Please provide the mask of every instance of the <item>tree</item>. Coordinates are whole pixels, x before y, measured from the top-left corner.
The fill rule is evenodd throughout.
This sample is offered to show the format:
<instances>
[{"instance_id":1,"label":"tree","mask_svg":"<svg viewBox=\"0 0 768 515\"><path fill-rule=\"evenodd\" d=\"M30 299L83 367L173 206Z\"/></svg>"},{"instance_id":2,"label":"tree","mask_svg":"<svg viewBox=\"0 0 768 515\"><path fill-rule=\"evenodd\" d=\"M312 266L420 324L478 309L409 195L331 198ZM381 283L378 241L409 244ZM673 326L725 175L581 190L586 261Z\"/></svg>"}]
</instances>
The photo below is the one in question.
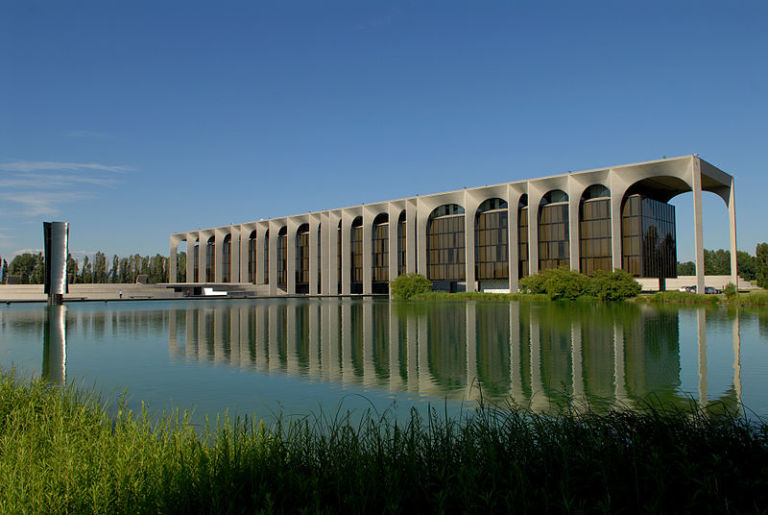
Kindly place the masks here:
<instances>
[{"instance_id":1,"label":"tree","mask_svg":"<svg viewBox=\"0 0 768 515\"><path fill-rule=\"evenodd\" d=\"M8 263L6 259L2 259L2 267L0 270L0 275L2 278L2 282L7 282L8 272Z\"/></svg>"},{"instance_id":2,"label":"tree","mask_svg":"<svg viewBox=\"0 0 768 515\"><path fill-rule=\"evenodd\" d=\"M15 256L10 264L9 269L10 275L19 275L21 284L42 284L44 277L44 266L42 253L35 254L29 253L25 253Z\"/></svg>"},{"instance_id":3,"label":"tree","mask_svg":"<svg viewBox=\"0 0 768 515\"><path fill-rule=\"evenodd\" d=\"M120 261L119 256L115 254L112 259L112 267L110 272L111 276L111 283L119 283L119 267Z\"/></svg>"},{"instance_id":4,"label":"tree","mask_svg":"<svg viewBox=\"0 0 768 515\"><path fill-rule=\"evenodd\" d=\"M187 257L186 252L181 252L177 254L177 272L175 280L177 282L186 282L186 261ZM171 279L169 277L169 282Z\"/></svg>"},{"instance_id":5,"label":"tree","mask_svg":"<svg viewBox=\"0 0 768 515\"><path fill-rule=\"evenodd\" d=\"M85 283L89 283L93 282L92 265L87 254L84 258L81 273L81 282Z\"/></svg>"},{"instance_id":6,"label":"tree","mask_svg":"<svg viewBox=\"0 0 768 515\"><path fill-rule=\"evenodd\" d=\"M705 275L730 275L730 251L722 249L716 250L704 250L704 261Z\"/></svg>"},{"instance_id":7,"label":"tree","mask_svg":"<svg viewBox=\"0 0 768 515\"><path fill-rule=\"evenodd\" d=\"M93 268L94 282L99 283L103 283L107 282L107 269L106 258L105 254L98 250L94 256L93 264Z\"/></svg>"},{"instance_id":8,"label":"tree","mask_svg":"<svg viewBox=\"0 0 768 515\"><path fill-rule=\"evenodd\" d=\"M755 257L744 251L737 251L737 265L738 275L744 279L750 281L754 281L756 277L756 272Z\"/></svg>"},{"instance_id":9,"label":"tree","mask_svg":"<svg viewBox=\"0 0 768 515\"><path fill-rule=\"evenodd\" d=\"M78 266L77 261L72 258L71 254L68 254L67 259L67 270L68 282L71 284L75 283L78 276Z\"/></svg>"},{"instance_id":10,"label":"tree","mask_svg":"<svg viewBox=\"0 0 768 515\"><path fill-rule=\"evenodd\" d=\"M682 263L678 262L677 271L678 275L687 276L691 275L695 275L695 263L692 261L688 261Z\"/></svg>"},{"instance_id":11,"label":"tree","mask_svg":"<svg viewBox=\"0 0 768 515\"><path fill-rule=\"evenodd\" d=\"M761 243L756 246L755 257L755 264L757 285L763 288L768 288L768 243Z\"/></svg>"}]
</instances>

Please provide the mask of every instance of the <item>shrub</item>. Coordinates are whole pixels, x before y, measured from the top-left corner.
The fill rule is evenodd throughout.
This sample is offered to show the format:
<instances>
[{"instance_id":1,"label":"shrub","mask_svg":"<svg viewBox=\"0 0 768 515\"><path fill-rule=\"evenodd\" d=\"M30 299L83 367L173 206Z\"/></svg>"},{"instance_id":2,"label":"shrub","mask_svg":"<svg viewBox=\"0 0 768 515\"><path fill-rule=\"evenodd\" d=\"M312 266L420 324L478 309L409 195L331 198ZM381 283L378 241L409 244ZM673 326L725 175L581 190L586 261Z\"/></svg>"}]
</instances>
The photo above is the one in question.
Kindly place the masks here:
<instances>
[{"instance_id":1,"label":"shrub","mask_svg":"<svg viewBox=\"0 0 768 515\"><path fill-rule=\"evenodd\" d=\"M730 299L736 296L738 292L736 286L732 283L729 282L725 287L724 292L725 296L729 299Z\"/></svg>"},{"instance_id":2,"label":"shrub","mask_svg":"<svg viewBox=\"0 0 768 515\"><path fill-rule=\"evenodd\" d=\"M617 301L637 296L641 291L641 285L627 272L621 269L617 269L612 272L598 271L589 281L589 293L600 300Z\"/></svg>"},{"instance_id":3,"label":"shrub","mask_svg":"<svg viewBox=\"0 0 768 515\"><path fill-rule=\"evenodd\" d=\"M578 272L562 268L547 270L547 277L545 281L545 287L547 295L553 300L565 299L569 300L573 300L587 293L589 281L588 277Z\"/></svg>"},{"instance_id":4,"label":"shrub","mask_svg":"<svg viewBox=\"0 0 768 515\"><path fill-rule=\"evenodd\" d=\"M390 282L390 291L394 299L401 300L407 300L411 298L415 295L430 292L433 284L424 275L413 273L400 275Z\"/></svg>"}]
</instances>

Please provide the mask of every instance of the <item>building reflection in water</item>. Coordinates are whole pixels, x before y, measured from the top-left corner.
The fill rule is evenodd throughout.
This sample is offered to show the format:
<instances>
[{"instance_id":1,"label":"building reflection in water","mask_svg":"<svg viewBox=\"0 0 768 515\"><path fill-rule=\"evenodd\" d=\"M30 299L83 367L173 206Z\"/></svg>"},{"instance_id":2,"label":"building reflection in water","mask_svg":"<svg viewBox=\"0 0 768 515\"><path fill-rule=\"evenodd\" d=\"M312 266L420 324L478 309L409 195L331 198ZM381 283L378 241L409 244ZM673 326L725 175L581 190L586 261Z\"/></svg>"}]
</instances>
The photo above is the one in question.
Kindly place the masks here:
<instances>
[{"instance_id":1,"label":"building reflection in water","mask_svg":"<svg viewBox=\"0 0 768 515\"><path fill-rule=\"evenodd\" d=\"M53 384L66 385L66 306L62 305L51 305L46 307L46 315L43 321L43 352L42 377Z\"/></svg>"},{"instance_id":2,"label":"building reflection in water","mask_svg":"<svg viewBox=\"0 0 768 515\"><path fill-rule=\"evenodd\" d=\"M646 401L649 395L667 404L688 404L691 398L681 391L680 334L679 310L629 304L446 303L408 305L370 299L352 300L287 299L254 303L212 303L168 311L169 350L172 357L305 377L311 380L341 382L420 396L516 404L538 410L567 406L577 409L617 406L630 408ZM704 406L716 400L735 407L741 400L739 316L733 316L733 386L716 398L710 398L707 381L706 308L696 310L699 350L697 399Z\"/></svg>"}]
</instances>

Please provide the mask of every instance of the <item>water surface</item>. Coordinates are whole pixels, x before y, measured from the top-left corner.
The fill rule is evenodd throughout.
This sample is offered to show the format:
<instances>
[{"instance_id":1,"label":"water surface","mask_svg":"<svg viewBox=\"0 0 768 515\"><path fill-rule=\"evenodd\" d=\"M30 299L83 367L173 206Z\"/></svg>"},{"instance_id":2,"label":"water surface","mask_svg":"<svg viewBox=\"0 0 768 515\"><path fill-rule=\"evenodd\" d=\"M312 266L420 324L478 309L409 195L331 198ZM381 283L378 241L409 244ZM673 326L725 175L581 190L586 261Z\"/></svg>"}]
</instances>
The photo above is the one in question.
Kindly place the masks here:
<instances>
[{"instance_id":1,"label":"water surface","mask_svg":"<svg viewBox=\"0 0 768 515\"><path fill-rule=\"evenodd\" d=\"M454 413L479 401L527 406L542 411L564 406L599 409L641 406L650 396L667 404L743 405L758 414L768 416L768 310L583 303L484 302L391 303L384 299L270 299L198 301L81 303L49 308L41 304L18 304L0 307L0 366L61 384L74 382L109 394L127 389L132 407L146 401L153 412L193 408L198 418L227 410L241 414L301 416L312 413L334 414L337 410L390 409L401 414L412 407L436 406Z\"/></svg>"}]
</instances>

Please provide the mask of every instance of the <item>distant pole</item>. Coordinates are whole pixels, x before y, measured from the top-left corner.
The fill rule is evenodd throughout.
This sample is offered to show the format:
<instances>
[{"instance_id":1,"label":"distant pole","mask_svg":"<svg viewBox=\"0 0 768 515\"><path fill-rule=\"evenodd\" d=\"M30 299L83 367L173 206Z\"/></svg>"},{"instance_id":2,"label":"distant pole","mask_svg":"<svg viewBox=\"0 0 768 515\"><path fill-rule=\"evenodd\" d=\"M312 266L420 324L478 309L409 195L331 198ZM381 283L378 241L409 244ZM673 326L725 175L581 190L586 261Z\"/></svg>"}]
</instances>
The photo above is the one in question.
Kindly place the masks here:
<instances>
[{"instance_id":1,"label":"distant pole","mask_svg":"<svg viewBox=\"0 0 768 515\"><path fill-rule=\"evenodd\" d=\"M66 268L68 251L68 222L44 222L45 266L45 272L44 293L48 294L48 305L61 305L63 301L63 294L68 293L67 272Z\"/></svg>"}]
</instances>

